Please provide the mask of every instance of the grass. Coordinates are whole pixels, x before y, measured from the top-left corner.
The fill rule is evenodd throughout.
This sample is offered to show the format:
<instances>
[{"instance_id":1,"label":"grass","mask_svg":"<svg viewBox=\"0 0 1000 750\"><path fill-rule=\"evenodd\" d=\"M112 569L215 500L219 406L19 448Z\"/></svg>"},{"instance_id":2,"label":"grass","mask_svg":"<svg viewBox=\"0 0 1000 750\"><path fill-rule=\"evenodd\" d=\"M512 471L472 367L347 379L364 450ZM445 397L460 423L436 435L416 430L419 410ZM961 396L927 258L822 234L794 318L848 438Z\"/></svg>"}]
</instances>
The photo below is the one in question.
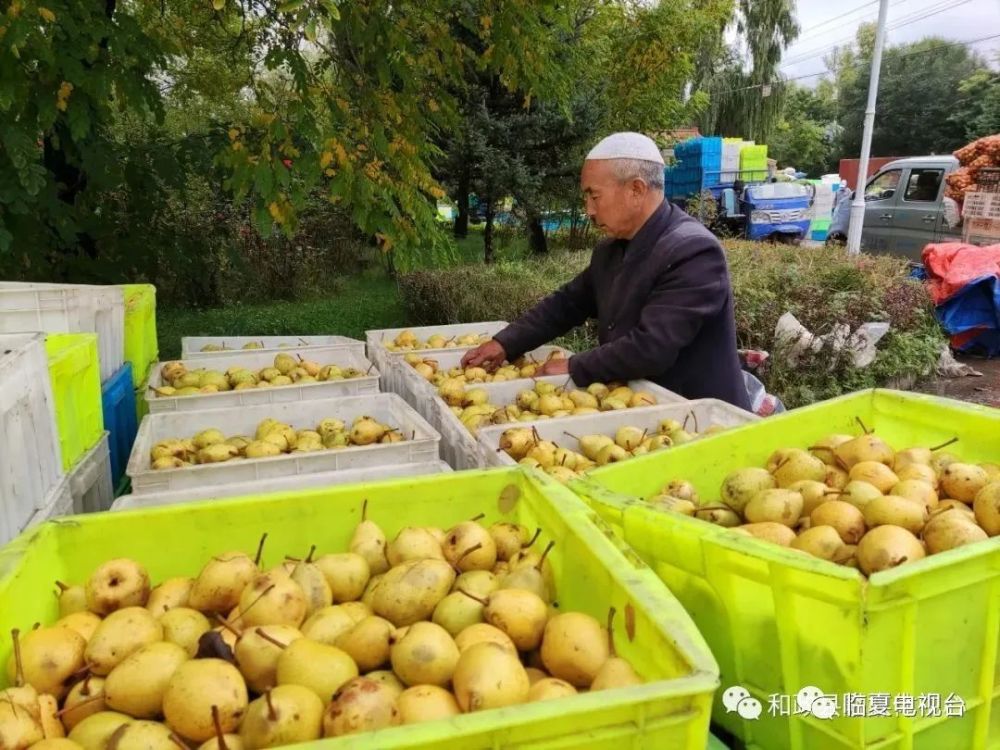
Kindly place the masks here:
<instances>
[{"instance_id":1,"label":"grass","mask_svg":"<svg viewBox=\"0 0 1000 750\"><path fill-rule=\"evenodd\" d=\"M398 327L406 323L395 282L381 273L368 272L361 275L344 278L328 296L297 301L270 301L255 305L238 305L217 309L161 308L157 312L158 336L161 360L180 357L182 336L318 335L343 335L363 340L365 330Z\"/></svg>"}]
</instances>

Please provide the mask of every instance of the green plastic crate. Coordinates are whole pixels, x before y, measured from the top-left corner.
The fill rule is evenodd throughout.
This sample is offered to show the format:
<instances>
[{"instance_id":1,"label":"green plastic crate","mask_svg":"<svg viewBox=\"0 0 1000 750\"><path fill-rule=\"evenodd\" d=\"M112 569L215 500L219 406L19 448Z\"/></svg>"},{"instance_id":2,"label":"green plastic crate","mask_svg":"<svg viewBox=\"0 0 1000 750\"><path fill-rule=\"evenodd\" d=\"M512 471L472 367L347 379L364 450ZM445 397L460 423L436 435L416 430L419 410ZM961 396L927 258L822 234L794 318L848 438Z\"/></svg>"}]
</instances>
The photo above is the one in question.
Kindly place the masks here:
<instances>
[{"instance_id":1,"label":"green plastic crate","mask_svg":"<svg viewBox=\"0 0 1000 750\"><path fill-rule=\"evenodd\" d=\"M98 350L98 338L96 334L82 333L78 334L51 334L46 336L46 345L63 469L68 472L100 439L104 430Z\"/></svg>"},{"instance_id":2,"label":"green plastic crate","mask_svg":"<svg viewBox=\"0 0 1000 750\"><path fill-rule=\"evenodd\" d=\"M51 592L55 580L79 583L99 562L124 555L145 563L154 583L175 575L194 575L211 555L230 549L253 551L262 532L268 533L264 564L274 565L285 555L302 555L314 543L323 551L344 551L361 512L362 500L368 499L368 518L379 523L390 537L404 526L433 524L445 527L485 512L487 524L502 518L542 529L541 541L555 539L551 560L560 608L585 611L603 620L610 605L622 613L634 608L634 640L630 641L623 623L616 629L616 648L649 682L638 686L485 712L314 743L323 748L424 748L428 750L469 750L484 748L620 750L624 747L657 749L702 750L707 746L712 695L718 684L718 669L703 639L675 599L645 565L627 557L592 520L594 513L569 491L551 480L535 479L518 469L469 472L163 507L146 510L75 517L47 523L18 538L0 553L0 663L5 663L11 651L10 630L54 621L58 609Z\"/></svg>"},{"instance_id":3,"label":"green plastic crate","mask_svg":"<svg viewBox=\"0 0 1000 750\"><path fill-rule=\"evenodd\" d=\"M723 681L712 715L719 724L754 748L919 750L1000 748L1000 537L944 553L864 579L857 571L798 554L685 516L658 511L642 501L675 477L694 482L704 502L716 499L723 477L736 468L763 465L770 453L779 447L803 447L830 433L860 434L857 417L895 448L939 444L957 435L961 440L948 450L975 462L1000 459L1000 410L915 394L874 389L802 408L666 451L600 469L572 485L658 574L695 620L719 661ZM940 694L942 715L951 692L964 701L964 717L907 716L908 709L883 717L847 717L842 710L845 693L876 694L905 695ZM792 708L799 690L810 685L838 696L839 717L827 720L806 716L770 716L770 696L790 695ZM765 707L760 719L745 721L722 705L723 692L734 685L744 687Z\"/></svg>"},{"instance_id":4,"label":"green plastic crate","mask_svg":"<svg viewBox=\"0 0 1000 750\"><path fill-rule=\"evenodd\" d=\"M150 366L159 359L156 320L156 287L148 284L122 285L125 310L125 328L124 359L132 363L133 385L137 388L146 383Z\"/></svg>"}]
</instances>

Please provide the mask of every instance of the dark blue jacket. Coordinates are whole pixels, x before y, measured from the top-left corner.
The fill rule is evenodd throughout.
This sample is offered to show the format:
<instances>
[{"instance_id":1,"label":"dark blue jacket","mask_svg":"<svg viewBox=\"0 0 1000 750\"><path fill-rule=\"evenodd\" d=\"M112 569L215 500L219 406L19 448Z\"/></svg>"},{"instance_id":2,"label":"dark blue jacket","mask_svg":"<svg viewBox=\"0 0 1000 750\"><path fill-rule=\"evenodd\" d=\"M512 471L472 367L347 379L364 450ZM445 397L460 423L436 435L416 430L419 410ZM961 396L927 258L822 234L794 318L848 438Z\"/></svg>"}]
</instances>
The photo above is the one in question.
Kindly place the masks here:
<instances>
[{"instance_id":1,"label":"dark blue jacket","mask_svg":"<svg viewBox=\"0 0 1000 750\"><path fill-rule=\"evenodd\" d=\"M665 200L631 240L603 240L594 250L588 268L495 336L511 360L562 335L591 318L597 318L600 347L570 357L570 374L575 384L585 387L591 383L648 379L689 399L716 398L749 410L749 401L737 353L732 291L724 252L716 237L697 221Z\"/></svg>"}]
</instances>

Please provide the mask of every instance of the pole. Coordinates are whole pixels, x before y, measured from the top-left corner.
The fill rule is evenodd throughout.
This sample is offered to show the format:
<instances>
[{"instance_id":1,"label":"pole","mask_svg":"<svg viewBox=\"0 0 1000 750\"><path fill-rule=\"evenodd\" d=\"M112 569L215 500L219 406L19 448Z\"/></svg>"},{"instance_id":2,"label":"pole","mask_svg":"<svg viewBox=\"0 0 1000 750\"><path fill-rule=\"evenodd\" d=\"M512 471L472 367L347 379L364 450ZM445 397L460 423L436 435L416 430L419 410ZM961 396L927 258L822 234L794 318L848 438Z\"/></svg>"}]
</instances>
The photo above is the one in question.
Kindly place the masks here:
<instances>
[{"instance_id":1,"label":"pole","mask_svg":"<svg viewBox=\"0 0 1000 750\"><path fill-rule=\"evenodd\" d=\"M856 188L851 208L847 247L848 253L857 255L860 251L861 237L865 212L864 190L866 181L870 154L880 73L881 60L886 31L886 23L889 0L880 0L879 14L872 58L867 104L864 117L862 146Z\"/></svg>"}]
</instances>

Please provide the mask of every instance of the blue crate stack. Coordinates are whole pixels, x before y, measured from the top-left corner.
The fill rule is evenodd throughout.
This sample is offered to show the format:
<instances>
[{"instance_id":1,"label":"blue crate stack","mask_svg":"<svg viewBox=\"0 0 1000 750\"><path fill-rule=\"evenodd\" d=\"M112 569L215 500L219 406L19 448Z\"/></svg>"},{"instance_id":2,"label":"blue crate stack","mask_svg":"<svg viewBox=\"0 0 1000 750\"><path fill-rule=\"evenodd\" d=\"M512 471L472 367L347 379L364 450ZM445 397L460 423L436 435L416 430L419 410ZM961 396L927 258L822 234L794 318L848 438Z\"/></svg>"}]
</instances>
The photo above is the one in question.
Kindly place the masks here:
<instances>
[{"instance_id":1,"label":"blue crate stack","mask_svg":"<svg viewBox=\"0 0 1000 750\"><path fill-rule=\"evenodd\" d=\"M698 193L704 188L719 186L722 157L722 139L718 137L694 137L676 145L673 151L679 163L670 170L670 179L669 186L666 190L668 197L686 197Z\"/></svg>"}]
</instances>

